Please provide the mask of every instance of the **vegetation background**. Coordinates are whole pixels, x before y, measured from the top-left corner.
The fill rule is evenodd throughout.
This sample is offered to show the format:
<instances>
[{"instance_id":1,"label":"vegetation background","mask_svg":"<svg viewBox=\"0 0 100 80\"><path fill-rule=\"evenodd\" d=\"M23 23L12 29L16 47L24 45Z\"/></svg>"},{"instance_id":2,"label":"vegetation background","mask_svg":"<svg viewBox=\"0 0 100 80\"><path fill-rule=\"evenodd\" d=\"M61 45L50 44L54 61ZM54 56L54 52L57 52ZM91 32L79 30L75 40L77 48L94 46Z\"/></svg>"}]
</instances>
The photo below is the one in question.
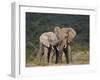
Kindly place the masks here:
<instances>
[{"instance_id":1,"label":"vegetation background","mask_svg":"<svg viewBox=\"0 0 100 80\"><path fill-rule=\"evenodd\" d=\"M42 33L46 32L53 31L55 26L68 27L70 26L76 30L77 34L77 35L72 45L72 57L73 63L71 64L85 64L89 63L89 15L81 15L77 14L79 15L73 14L59 14L43 13L34 13L26 12L26 66L37 66L38 64L38 59L36 58L38 54L39 46L39 38ZM65 60L63 60L63 63L65 63Z\"/></svg>"}]
</instances>

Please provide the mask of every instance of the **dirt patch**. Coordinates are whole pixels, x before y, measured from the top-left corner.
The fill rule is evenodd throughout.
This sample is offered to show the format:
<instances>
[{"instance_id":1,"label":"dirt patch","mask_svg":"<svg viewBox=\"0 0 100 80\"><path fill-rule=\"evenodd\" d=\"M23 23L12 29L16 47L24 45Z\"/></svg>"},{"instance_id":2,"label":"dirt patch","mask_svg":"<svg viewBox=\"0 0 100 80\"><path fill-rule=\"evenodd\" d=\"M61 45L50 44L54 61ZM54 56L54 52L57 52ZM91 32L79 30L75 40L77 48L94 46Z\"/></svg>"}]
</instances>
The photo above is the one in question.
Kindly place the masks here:
<instances>
[{"instance_id":1,"label":"dirt patch","mask_svg":"<svg viewBox=\"0 0 100 80\"><path fill-rule=\"evenodd\" d=\"M78 65L83 64L89 64L89 52L87 51L85 51L81 52L72 52L72 62L68 64L66 64L66 62L64 54L63 53L62 60L62 64L55 64L54 60L56 59L52 60L54 61L48 64L39 64L39 61L37 59L33 59L32 61L27 63L26 66L27 67L40 66L58 66L62 65L60 66L65 65L76 65L80 64ZM55 58L55 57L54 56L54 58Z\"/></svg>"}]
</instances>

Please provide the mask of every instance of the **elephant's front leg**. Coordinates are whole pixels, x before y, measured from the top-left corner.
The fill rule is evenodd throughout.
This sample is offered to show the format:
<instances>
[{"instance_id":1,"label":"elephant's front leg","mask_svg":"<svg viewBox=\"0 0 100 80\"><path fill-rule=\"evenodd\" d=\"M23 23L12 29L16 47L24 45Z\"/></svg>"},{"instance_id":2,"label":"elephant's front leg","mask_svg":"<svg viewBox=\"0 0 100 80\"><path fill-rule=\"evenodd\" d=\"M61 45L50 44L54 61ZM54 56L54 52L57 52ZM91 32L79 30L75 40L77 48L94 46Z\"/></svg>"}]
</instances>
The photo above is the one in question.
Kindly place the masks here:
<instances>
[{"instance_id":1,"label":"elephant's front leg","mask_svg":"<svg viewBox=\"0 0 100 80\"><path fill-rule=\"evenodd\" d=\"M65 48L63 49L65 50L63 50L65 54L66 59L66 63L68 63L68 64L72 62L72 58L71 51L71 46L69 45Z\"/></svg>"},{"instance_id":2,"label":"elephant's front leg","mask_svg":"<svg viewBox=\"0 0 100 80\"><path fill-rule=\"evenodd\" d=\"M53 46L55 51L56 56L55 59L56 57L55 64L57 64L58 63L59 53L57 49L57 46ZM54 55L53 54L53 56L54 56Z\"/></svg>"},{"instance_id":3,"label":"elephant's front leg","mask_svg":"<svg viewBox=\"0 0 100 80\"><path fill-rule=\"evenodd\" d=\"M62 51L64 50L60 49L62 50L58 50L56 47L56 63L55 61L56 65L58 63L62 63Z\"/></svg>"},{"instance_id":4,"label":"elephant's front leg","mask_svg":"<svg viewBox=\"0 0 100 80\"><path fill-rule=\"evenodd\" d=\"M41 44L39 51L39 55L38 53L37 57L39 60L39 64L41 64L43 58L44 52L43 46Z\"/></svg>"},{"instance_id":5,"label":"elephant's front leg","mask_svg":"<svg viewBox=\"0 0 100 80\"><path fill-rule=\"evenodd\" d=\"M44 63L43 61L44 65L48 63L48 53L49 51L47 47L44 47L44 52L43 59Z\"/></svg>"},{"instance_id":6,"label":"elephant's front leg","mask_svg":"<svg viewBox=\"0 0 100 80\"><path fill-rule=\"evenodd\" d=\"M58 62L61 63L62 63L62 53L64 52L60 51L59 50Z\"/></svg>"},{"instance_id":7,"label":"elephant's front leg","mask_svg":"<svg viewBox=\"0 0 100 80\"><path fill-rule=\"evenodd\" d=\"M51 45L49 49L48 47L48 54L47 55L48 63L51 63L51 50L52 48Z\"/></svg>"},{"instance_id":8,"label":"elephant's front leg","mask_svg":"<svg viewBox=\"0 0 100 80\"><path fill-rule=\"evenodd\" d=\"M68 45L68 51L69 63L72 63L72 58L71 47L72 46Z\"/></svg>"},{"instance_id":9,"label":"elephant's front leg","mask_svg":"<svg viewBox=\"0 0 100 80\"><path fill-rule=\"evenodd\" d=\"M66 61L67 65L69 62L68 51L68 47L65 47L67 48L63 48L65 49L63 50L65 54Z\"/></svg>"}]
</instances>

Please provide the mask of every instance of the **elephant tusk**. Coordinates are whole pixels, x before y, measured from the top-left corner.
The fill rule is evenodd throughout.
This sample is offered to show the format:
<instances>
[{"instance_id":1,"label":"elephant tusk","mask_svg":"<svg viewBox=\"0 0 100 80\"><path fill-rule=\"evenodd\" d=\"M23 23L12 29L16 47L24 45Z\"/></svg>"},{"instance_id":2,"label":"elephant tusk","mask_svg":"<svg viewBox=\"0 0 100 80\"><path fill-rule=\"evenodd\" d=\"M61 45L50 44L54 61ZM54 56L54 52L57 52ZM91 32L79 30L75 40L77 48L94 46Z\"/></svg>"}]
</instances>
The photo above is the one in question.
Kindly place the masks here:
<instances>
[{"instance_id":1,"label":"elephant tusk","mask_svg":"<svg viewBox=\"0 0 100 80\"><path fill-rule=\"evenodd\" d=\"M57 46L57 50L59 51L60 50Z\"/></svg>"},{"instance_id":2,"label":"elephant tusk","mask_svg":"<svg viewBox=\"0 0 100 80\"><path fill-rule=\"evenodd\" d=\"M52 46L53 51L54 49L54 47Z\"/></svg>"},{"instance_id":3,"label":"elephant tusk","mask_svg":"<svg viewBox=\"0 0 100 80\"><path fill-rule=\"evenodd\" d=\"M68 47L69 44L65 44L67 45L64 45L64 48Z\"/></svg>"}]
</instances>

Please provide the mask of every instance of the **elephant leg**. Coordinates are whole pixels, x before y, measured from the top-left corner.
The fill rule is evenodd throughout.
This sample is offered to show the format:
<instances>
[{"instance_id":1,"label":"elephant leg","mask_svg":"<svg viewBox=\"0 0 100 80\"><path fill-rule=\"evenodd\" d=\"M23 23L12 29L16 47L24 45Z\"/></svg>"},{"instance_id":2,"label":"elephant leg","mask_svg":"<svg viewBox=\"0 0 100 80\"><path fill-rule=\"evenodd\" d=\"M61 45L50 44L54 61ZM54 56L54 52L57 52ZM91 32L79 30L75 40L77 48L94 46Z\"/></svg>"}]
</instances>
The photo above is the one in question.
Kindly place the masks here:
<instances>
[{"instance_id":1,"label":"elephant leg","mask_svg":"<svg viewBox=\"0 0 100 80\"><path fill-rule=\"evenodd\" d=\"M59 52L58 58L58 62L61 63L62 63L62 52L63 51Z\"/></svg>"},{"instance_id":2,"label":"elephant leg","mask_svg":"<svg viewBox=\"0 0 100 80\"><path fill-rule=\"evenodd\" d=\"M63 50L65 54L66 62L67 63L69 63L68 51L68 47L65 47L67 48L63 48L65 49Z\"/></svg>"},{"instance_id":3,"label":"elephant leg","mask_svg":"<svg viewBox=\"0 0 100 80\"><path fill-rule=\"evenodd\" d=\"M56 59L55 64L59 63L58 62L58 60L59 54L58 56L58 51L56 51Z\"/></svg>"},{"instance_id":4,"label":"elephant leg","mask_svg":"<svg viewBox=\"0 0 100 80\"><path fill-rule=\"evenodd\" d=\"M56 59L55 64L60 63L62 63L62 51L58 51L56 48Z\"/></svg>"},{"instance_id":5,"label":"elephant leg","mask_svg":"<svg viewBox=\"0 0 100 80\"><path fill-rule=\"evenodd\" d=\"M60 63L62 63L62 51L58 51L56 46L54 46L55 51L56 53L56 57L55 64Z\"/></svg>"},{"instance_id":6,"label":"elephant leg","mask_svg":"<svg viewBox=\"0 0 100 80\"><path fill-rule=\"evenodd\" d=\"M38 54L39 64L41 64L44 53L44 48L43 50L44 47L42 43L40 43L39 56Z\"/></svg>"},{"instance_id":7,"label":"elephant leg","mask_svg":"<svg viewBox=\"0 0 100 80\"><path fill-rule=\"evenodd\" d=\"M51 45L49 49L48 47L48 56L47 54L48 64L51 60L51 54L50 56L51 50Z\"/></svg>"},{"instance_id":8,"label":"elephant leg","mask_svg":"<svg viewBox=\"0 0 100 80\"><path fill-rule=\"evenodd\" d=\"M40 59L39 64L41 64L44 53L43 51L40 55Z\"/></svg>"},{"instance_id":9,"label":"elephant leg","mask_svg":"<svg viewBox=\"0 0 100 80\"><path fill-rule=\"evenodd\" d=\"M56 52L55 49L53 50L53 53L51 54L51 62L54 62L54 60L56 57L55 57L56 56ZM53 47L54 48L54 47Z\"/></svg>"},{"instance_id":10,"label":"elephant leg","mask_svg":"<svg viewBox=\"0 0 100 80\"><path fill-rule=\"evenodd\" d=\"M59 63L58 62L58 60L59 54L56 46L53 46L55 51L56 57L55 64Z\"/></svg>"},{"instance_id":11,"label":"elephant leg","mask_svg":"<svg viewBox=\"0 0 100 80\"><path fill-rule=\"evenodd\" d=\"M67 45L69 46L63 49L65 50L63 50L65 54L66 59L66 63L70 64L68 63L72 62L72 57L70 47L70 45Z\"/></svg>"},{"instance_id":12,"label":"elephant leg","mask_svg":"<svg viewBox=\"0 0 100 80\"><path fill-rule=\"evenodd\" d=\"M39 60L39 63L40 65L43 60L44 50L43 49L39 51L39 58L38 56Z\"/></svg>"},{"instance_id":13,"label":"elephant leg","mask_svg":"<svg viewBox=\"0 0 100 80\"><path fill-rule=\"evenodd\" d=\"M68 54L70 64L72 61L72 56L71 51L71 47L72 46L68 45Z\"/></svg>"},{"instance_id":14,"label":"elephant leg","mask_svg":"<svg viewBox=\"0 0 100 80\"><path fill-rule=\"evenodd\" d=\"M44 62L44 64L47 64L48 60L48 55L49 49L46 47L44 47L44 56L43 54L44 58L43 56Z\"/></svg>"}]
</instances>

